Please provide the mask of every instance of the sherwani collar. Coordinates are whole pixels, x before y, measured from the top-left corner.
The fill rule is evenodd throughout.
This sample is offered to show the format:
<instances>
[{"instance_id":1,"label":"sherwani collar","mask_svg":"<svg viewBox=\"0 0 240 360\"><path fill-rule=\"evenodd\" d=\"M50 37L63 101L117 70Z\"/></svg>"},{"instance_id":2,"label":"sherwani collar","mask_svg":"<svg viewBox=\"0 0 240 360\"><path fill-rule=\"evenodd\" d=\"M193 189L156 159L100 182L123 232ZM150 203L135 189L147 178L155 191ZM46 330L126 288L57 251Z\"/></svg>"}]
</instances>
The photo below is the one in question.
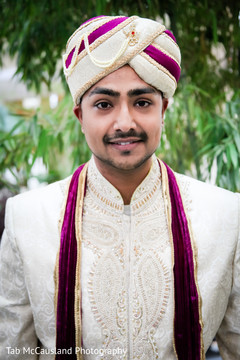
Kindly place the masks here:
<instances>
[{"instance_id":1,"label":"sherwani collar","mask_svg":"<svg viewBox=\"0 0 240 360\"><path fill-rule=\"evenodd\" d=\"M112 211L120 213L124 213L124 205L122 197L118 190L100 173L96 165L93 156L89 162L87 174L87 189L91 192L91 196L95 199L96 202ZM136 188L132 196L130 204L131 212L132 215L141 211L149 206L151 202L155 200L157 196L157 192L161 186L161 174L157 158L153 154L151 167L147 175L143 180L140 185Z\"/></svg>"}]
</instances>

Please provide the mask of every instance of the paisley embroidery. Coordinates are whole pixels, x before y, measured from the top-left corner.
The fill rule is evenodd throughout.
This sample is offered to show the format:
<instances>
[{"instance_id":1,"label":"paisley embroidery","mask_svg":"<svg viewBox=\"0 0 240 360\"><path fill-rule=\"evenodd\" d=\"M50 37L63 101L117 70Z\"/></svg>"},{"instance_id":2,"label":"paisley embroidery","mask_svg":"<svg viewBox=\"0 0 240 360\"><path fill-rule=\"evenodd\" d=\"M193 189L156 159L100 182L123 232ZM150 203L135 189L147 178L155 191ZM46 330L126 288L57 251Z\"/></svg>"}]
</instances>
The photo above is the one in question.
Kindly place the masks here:
<instances>
[{"instance_id":1,"label":"paisley embroidery","mask_svg":"<svg viewBox=\"0 0 240 360\"><path fill-rule=\"evenodd\" d=\"M167 304L169 296L170 282L170 277L169 272L167 268L164 264L162 260L150 253L143 256L137 268L137 280L139 292L143 302L144 326L144 331L148 332L152 327L156 327L164 314Z\"/></svg>"},{"instance_id":2,"label":"paisley embroidery","mask_svg":"<svg viewBox=\"0 0 240 360\"><path fill-rule=\"evenodd\" d=\"M99 259L94 265L94 267L90 274L89 283L89 292L92 305L92 310L94 313L96 318L101 324L103 328L110 329L111 332L114 333L116 326L116 322L117 306L119 299L119 294L122 288L122 279L119 275L122 271L121 267L118 260L114 255L108 253L99 258Z\"/></svg>"},{"instance_id":3,"label":"paisley embroidery","mask_svg":"<svg viewBox=\"0 0 240 360\"><path fill-rule=\"evenodd\" d=\"M118 347L126 351L126 359L158 359L158 350L155 338L156 331L165 313L170 294L170 279L171 255L168 266L164 261L162 256L167 250L170 255L170 246L168 234L168 228L165 216L164 202L162 197L161 180L158 164L154 159L150 173L135 191L130 205L131 211L131 216L124 215L122 198L118 192L97 170L92 160L89 165L88 185L84 205L83 250L94 252L93 261L87 272L82 268L84 277L88 278L87 292L89 301L84 296L84 303L88 301L92 315L101 328L101 348L109 349ZM103 357L111 360L111 355Z\"/></svg>"}]
</instances>

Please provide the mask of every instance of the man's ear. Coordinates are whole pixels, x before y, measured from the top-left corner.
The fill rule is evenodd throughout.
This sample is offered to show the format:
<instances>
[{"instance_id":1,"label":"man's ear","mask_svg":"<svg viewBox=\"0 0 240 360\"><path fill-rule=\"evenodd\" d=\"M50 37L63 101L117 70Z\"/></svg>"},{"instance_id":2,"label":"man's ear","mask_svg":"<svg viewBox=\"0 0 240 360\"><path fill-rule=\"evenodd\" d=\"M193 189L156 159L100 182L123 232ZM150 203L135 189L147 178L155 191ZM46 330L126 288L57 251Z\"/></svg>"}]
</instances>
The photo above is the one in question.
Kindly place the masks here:
<instances>
[{"instance_id":1,"label":"man's ear","mask_svg":"<svg viewBox=\"0 0 240 360\"><path fill-rule=\"evenodd\" d=\"M81 105L76 105L75 107L74 105L73 111L75 115L79 121L81 125L82 131L84 133L83 125L82 112Z\"/></svg>"},{"instance_id":2,"label":"man's ear","mask_svg":"<svg viewBox=\"0 0 240 360\"><path fill-rule=\"evenodd\" d=\"M167 110L168 104L169 102L167 98L163 98L162 101L162 117L164 118L165 111Z\"/></svg>"}]
</instances>

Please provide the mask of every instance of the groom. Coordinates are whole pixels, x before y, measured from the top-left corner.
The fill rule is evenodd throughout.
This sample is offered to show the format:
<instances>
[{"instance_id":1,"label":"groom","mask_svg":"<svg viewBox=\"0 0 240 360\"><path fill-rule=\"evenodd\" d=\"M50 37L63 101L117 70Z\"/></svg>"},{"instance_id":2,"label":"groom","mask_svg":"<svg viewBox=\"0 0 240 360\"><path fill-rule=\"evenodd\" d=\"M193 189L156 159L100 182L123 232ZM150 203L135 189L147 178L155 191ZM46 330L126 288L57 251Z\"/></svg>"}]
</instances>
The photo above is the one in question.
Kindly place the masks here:
<instances>
[{"instance_id":1,"label":"groom","mask_svg":"<svg viewBox=\"0 0 240 360\"><path fill-rule=\"evenodd\" d=\"M8 201L5 232L2 243L0 281L1 287L1 321L4 327L1 333L3 340L2 359L14 359L5 351L6 346L21 348L28 346L33 348L40 344L43 352L35 358L80 359L107 359L158 359L201 360L216 334L223 359L234 360L240 356L240 325L239 316L240 292L239 195L208 185L175 173L153 154L159 144L169 97L174 95L180 75L180 51L173 34L158 22L137 17L115 17L101 16L87 21L70 37L63 57L65 74L74 102L74 112L79 121L93 155L89 162L80 166L71 178L17 197Z\"/></svg>"}]
</instances>

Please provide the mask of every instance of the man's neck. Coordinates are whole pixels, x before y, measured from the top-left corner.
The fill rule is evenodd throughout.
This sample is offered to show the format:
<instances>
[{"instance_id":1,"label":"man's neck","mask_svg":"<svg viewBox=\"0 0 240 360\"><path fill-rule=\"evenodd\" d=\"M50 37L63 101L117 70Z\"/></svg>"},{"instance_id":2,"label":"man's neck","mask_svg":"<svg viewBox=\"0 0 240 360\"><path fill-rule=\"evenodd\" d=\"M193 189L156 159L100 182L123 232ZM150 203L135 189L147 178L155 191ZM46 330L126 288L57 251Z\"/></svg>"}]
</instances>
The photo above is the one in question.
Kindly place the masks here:
<instances>
[{"instance_id":1,"label":"man's neck","mask_svg":"<svg viewBox=\"0 0 240 360\"><path fill-rule=\"evenodd\" d=\"M123 199L124 205L130 204L132 196L137 187L140 185L149 172L152 164L152 157L143 164L137 168L132 170L123 170L111 167L105 166L103 167L95 160L96 165L101 174L119 191Z\"/></svg>"}]
</instances>

